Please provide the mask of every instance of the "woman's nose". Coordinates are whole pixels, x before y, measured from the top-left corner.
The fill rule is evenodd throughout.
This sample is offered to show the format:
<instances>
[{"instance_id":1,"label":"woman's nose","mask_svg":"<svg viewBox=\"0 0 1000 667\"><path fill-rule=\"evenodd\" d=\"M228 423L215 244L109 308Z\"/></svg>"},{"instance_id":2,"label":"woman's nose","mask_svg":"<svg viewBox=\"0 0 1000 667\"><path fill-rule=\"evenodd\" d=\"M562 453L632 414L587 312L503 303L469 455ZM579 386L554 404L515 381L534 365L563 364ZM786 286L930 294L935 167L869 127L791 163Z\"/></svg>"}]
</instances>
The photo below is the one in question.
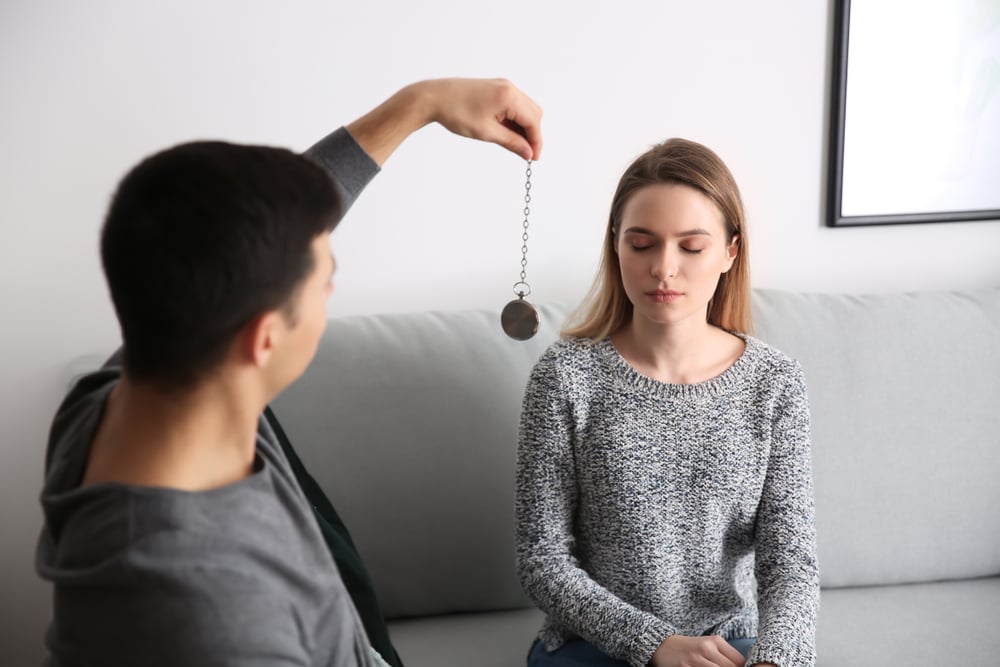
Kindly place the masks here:
<instances>
[{"instance_id":1,"label":"woman's nose","mask_svg":"<svg viewBox=\"0 0 1000 667\"><path fill-rule=\"evenodd\" d=\"M652 267L652 275L659 280L675 277L677 273L677 254L668 247L664 247L657 255Z\"/></svg>"}]
</instances>

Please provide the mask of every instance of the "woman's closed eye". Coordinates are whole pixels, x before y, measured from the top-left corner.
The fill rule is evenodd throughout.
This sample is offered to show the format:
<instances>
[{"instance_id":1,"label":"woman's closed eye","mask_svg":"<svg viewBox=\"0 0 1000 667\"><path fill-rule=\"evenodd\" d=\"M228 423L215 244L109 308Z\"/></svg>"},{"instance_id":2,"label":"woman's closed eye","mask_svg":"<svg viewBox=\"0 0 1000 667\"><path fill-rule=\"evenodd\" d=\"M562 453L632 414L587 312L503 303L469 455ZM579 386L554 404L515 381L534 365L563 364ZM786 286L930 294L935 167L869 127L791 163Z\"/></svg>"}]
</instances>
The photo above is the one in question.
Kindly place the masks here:
<instances>
[{"instance_id":1,"label":"woman's closed eye","mask_svg":"<svg viewBox=\"0 0 1000 667\"><path fill-rule=\"evenodd\" d=\"M631 242L630 247L637 252L641 252L652 248L657 244L650 242ZM683 252L690 254L699 254L703 252L704 248L700 247L682 245L680 248Z\"/></svg>"}]
</instances>

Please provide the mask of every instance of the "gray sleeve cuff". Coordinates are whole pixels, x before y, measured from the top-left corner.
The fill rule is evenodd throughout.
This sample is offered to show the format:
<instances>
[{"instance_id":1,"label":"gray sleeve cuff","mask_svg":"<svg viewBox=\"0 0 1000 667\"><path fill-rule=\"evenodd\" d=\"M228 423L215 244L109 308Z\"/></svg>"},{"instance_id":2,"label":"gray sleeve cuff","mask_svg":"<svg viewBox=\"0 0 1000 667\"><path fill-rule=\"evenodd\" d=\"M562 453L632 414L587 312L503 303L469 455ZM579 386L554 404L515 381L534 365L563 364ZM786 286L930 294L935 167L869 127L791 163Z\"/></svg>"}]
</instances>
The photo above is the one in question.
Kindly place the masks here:
<instances>
[{"instance_id":1,"label":"gray sleeve cuff","mask_svg":"<svg viewBox=\"0 0 1000 667\"><path fill-rule=\"evenodd\" d=\"M632 667L644 667L649 664L654 653L665 640L676 633L675 629L668 623L658 618L653 618L642 631L637 639L633 653L629 657L628 661Z\"/></svg>"},{"instance_id":2,"label":"gray sleeve cuff","mask_svg":"<svg viewBox=\"0 0 1000 667\"><path fill-rule=\"evenodd\" d=\"M341 217L345 214L362 191L380 171L380 167L363 149L345 127L340 127L305 151L304 155L316 162L330 173L337 186L342 199L342 208Z\"/></svg>"},{"instance_id":3,"label":"gray sleeve cuff","mask_svg":"<svg viewBox=\"0 0 1000 667\"><path fill-rule=\"evenodd\" d=\"M814 651L809 647L796 646L786 647L771 645L766 645L762 642L758 642L751 648L746 665L750 666L762 663L770 663L782 667L814 667L816 663L816 656Z\"/></svg>"}]
</instances>

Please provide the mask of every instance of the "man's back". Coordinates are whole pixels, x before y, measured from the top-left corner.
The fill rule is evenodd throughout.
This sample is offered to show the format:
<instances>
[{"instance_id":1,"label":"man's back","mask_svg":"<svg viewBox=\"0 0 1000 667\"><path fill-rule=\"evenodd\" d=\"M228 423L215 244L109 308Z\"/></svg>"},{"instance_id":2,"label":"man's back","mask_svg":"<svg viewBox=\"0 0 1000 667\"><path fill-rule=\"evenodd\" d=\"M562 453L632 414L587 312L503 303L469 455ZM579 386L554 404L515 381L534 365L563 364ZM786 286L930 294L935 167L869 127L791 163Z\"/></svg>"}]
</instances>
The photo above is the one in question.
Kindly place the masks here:
<instances>
[{"instance_id":1,"label":"man's back","mask_svg":"<svg viewBox=\"0 0 1000 667\"><path fill-rule=\"evenodd\" d=\"M102 482L80 488L91 444L108 396L120 377L116 369L106 369L81 381L60 407L51 432L42 500L47 522L38 545L37 564L40 575L54 584L54 618L45 639L54 665L98 664L147 665L207 664L218 665L370 665L367 639L305 499L270 428L261 420L258 432L254 473L236 483L200 493Z\"/></svg>"}]
</instances>

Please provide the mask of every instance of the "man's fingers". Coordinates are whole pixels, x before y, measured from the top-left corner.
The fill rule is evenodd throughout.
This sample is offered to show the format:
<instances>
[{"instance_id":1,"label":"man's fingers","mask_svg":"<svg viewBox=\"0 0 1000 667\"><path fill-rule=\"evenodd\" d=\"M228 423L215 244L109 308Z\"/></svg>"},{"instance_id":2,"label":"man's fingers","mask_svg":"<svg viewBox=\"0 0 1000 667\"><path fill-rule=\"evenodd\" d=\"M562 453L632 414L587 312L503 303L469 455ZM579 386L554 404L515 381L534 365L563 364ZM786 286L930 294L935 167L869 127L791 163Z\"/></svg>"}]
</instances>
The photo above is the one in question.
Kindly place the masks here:
<instances>
[{"instance_id":1,"label":"man's fingers","mask_svg":"<svg viewBox=\"0 0 1000 667\"><path fill-rule=\"evenodd\" d=\"M497 144L518 155L525 160L536 159L536 153L525 137L523 129L516 126L510 126L506 122L496 126L495 130L485 137L486 140Z\"/></svg>"},{"instance_id":2,"label":"man's fingers","mask_svg":"<svg viewBox=\"0 0 1000 667\"><path fill-rule=\"evenodd\" d=\"M526 159L537 160L540 156L542 141L540 129L536 124L526 128L509 119L503 121L503 125L520 136L525 140L525 144L529 147L530 153L526 154L523 150L514 151Z\"/></svg>"},{"instance_id":3,"label":"man's fingers","mask_svg":"<svg viewBox=\"0 0 1000 667\"><path fill-rule=\"evenodd\" d=\"M507 120L503 123L508 127L522 136L530 147L531 153L528 159L537 160L540 156L542 145L542 139L540 126L536 124L525 127L512 120Z\"/></svg>"},{"instance_id":4,"label":"man's fingers","mask_svg":"<svg viewBox=\"0 0 1000 667\"><path fill-rule=\"evenodd\" d=\"M542 110L533 100L508 81L500 80L501 90L498 99L503 112L498 115L498 120L507 127L521 135L527 142L531 149L530 159L538 159L541 153L542 143L541 124Z\"/></svg>"}]
</instances>

